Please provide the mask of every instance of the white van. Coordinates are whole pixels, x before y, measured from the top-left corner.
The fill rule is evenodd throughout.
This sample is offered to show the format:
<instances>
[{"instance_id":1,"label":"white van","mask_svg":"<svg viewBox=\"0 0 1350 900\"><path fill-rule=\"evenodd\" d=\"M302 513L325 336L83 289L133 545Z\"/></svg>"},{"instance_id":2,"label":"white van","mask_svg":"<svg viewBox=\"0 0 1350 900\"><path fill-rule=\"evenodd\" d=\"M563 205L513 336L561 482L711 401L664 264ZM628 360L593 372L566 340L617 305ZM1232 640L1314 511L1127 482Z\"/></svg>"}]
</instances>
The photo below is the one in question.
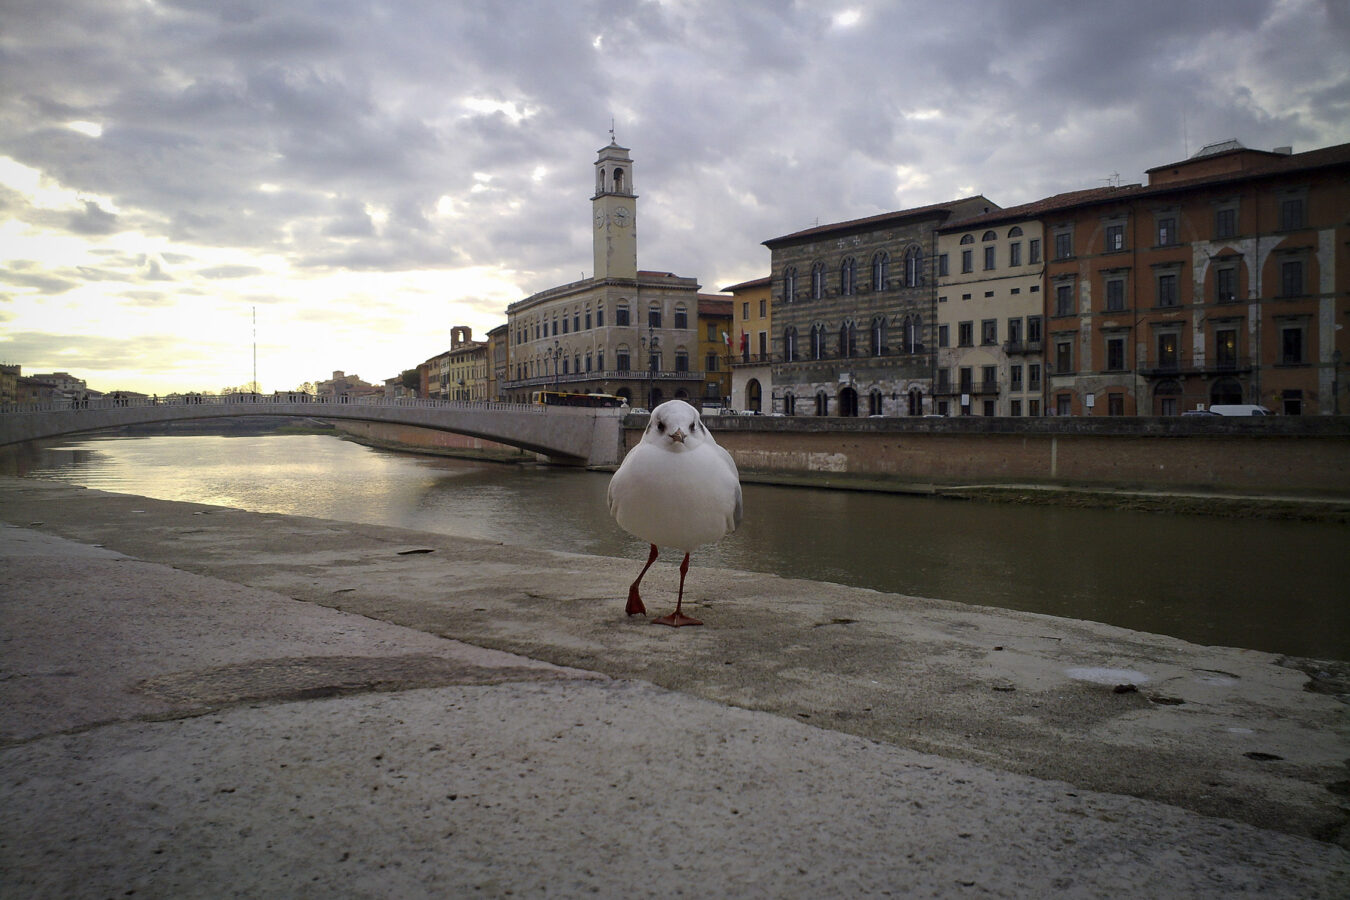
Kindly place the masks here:
<instances>
[{"instance_id":1,"label":"white van","mask_svg":"<svg viewBox=\"0 0 1350 900\"><path fill-rule=\"evenodd\" d=\"M1209 410L1215 414L1227 416L1268 416L1272 414L1270 410L1262 406L1254 404L1237 404L1225 405L1210 405Z\"/></svg>"}]
</instances>

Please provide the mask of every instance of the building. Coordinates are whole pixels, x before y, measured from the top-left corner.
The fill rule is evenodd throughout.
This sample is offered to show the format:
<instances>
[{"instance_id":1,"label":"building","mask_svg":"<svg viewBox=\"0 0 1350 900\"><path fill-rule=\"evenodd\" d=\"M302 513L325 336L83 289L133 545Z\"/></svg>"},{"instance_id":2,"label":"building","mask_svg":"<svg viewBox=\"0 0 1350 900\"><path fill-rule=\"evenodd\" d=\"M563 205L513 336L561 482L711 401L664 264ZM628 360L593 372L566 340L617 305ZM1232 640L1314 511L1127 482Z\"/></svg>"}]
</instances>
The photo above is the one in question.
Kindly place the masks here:
<instances>
[{"instance_id":1,"label":"building","mask_svg":"<svg viewBox=\"0 0 1350 900\"><path fill-rule=\"evenodd\" d=\"M734 409L760 413L765 411L764 398L770 395L773 383L770 347L772 328L772 276L766 276L727 287L722 290L733 295L731 404Z\"/></svg>"},{"instance_id":2,"label":"building","mask_svg":"<svg viewBox=\"0 0 1350 900\"><path fill-rule=\"evenodd\" d=\"M1148 182L1065 206L1043 218L1047 255L1045 283L1049 412L1062 415L1172 415L1211 404L1256 403L1284 415L1340 413L1340 369L1350 344L1350 270L1345 249L1350 243L1350 143L1293 155L1289 148L1260 152L1230 141L1205 147L1189 159L1148 169Z\"/></svg>"},{"instance_id":3,"label":"building","mask_svg":"<svg viewBox=\"0 0 1350 900\"><path fill-rule=\"evenodd\" d=\"M451 349L446 356L447 386L448 395L445 399L465 401L482 401L488 398L488 352L486 343L472 340L472 329L464 325L451 328Z\"/></svg>"},{"instance_id":4,"label":"building","mask_svg":"<svg viewBox=\"0 0 1350 900\"><path fill-rule=\"evenodd\" d=\"M507 324L503 323L490 330L487 335L487 352L488 380L486 397L490 400L503 400L502 387L506 380L509 369L509 345Z\"/></svg>"},{"instance_id":5,"label":"building","mask_svg":"<svg viewBox=\"0 0 1350 900\"><path fill-rule=\"evenodd\" d=\"M981 195L953 201L808 229L765 241L772 255L773 389L772 411L792 415L921 415L931 410L936 322L936 229L949 222L989 212L999 208Z\"/></svg>"},{"instance_id":6,"label":"building","mask_svg":"<svg viewBox=\"0 0 1350 900\"><path fill-rule=\"evenodd\" d=\"M542 291L510 305L507 310L509 364L502 391L511 401L528 402L533 391L554 387L567 391L618 394L637 406L651 406L672 397L698 402L705 389L697 327L699 285L695 279L662 272L637 269L637 198L629 150L612 143L598 151L592 207L594 271L592 277Z\"/></svg>"},{"instance_id":7,"label":"building","mask_svg":"<svg viewBox=\"0 0 1350 900\"><path fill-rule=\"evenodd\" d=\"M701 400L703 406L726 406L731 404L731 362L732 302L731 298L710 294L698 294L698 313L699 359L702 363L704 374L704 385Z\"/></svg>"},{"instance_id":8,"label":"building","mask_svg":"<svg viewBox=\"0 0 1350 900\"><path fill-rule=\"evenodd\" d=\"M1042 415L1044 358L1043 232L1041 218L1064 206L1118 190L1105 188L1068 193L955 222L938 229L937 354L933 392L935 411L941 415L1036 416Z\"/></svg>"},{"instance_id":9,"label":"building","mask_svg":"<svg viewBox=\"0 0 1350 900\"><path fill-rule=\"evenodd\" d=\"M320 397L353 399L361 397L373 396L377 397L385 395L385 388L383 384L377 385L365 382L356 375L347 375L341 370L333 371L331 379L317 382L315 391L316 395Z\"/></svg>"}]
</instances>

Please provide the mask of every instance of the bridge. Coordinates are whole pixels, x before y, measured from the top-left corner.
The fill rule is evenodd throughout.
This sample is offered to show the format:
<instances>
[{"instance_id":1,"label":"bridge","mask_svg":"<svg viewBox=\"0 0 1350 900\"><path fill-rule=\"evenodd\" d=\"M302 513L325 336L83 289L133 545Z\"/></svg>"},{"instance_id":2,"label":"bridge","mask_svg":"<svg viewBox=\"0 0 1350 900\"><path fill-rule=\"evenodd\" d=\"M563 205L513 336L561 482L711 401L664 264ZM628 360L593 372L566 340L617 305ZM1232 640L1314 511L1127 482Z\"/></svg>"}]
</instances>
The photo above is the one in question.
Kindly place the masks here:
<instances>
[{"instance_id":1,"label":"bridge","mask_svg":"<svg viewBox=\"0 0 1350 900\"><path fill-rule=\"evenodd\" d=\"M386 423L440 430L498 442L546 456L551 462L566 465L614 465L621 458L623 408L582 408L498 402L368 398L319 397L298 393L271 394L187 395L168 398L109 398L0 405L0 445L94 432L147 423L254 416L277 416Z\"/></svg>"}]
</instances>

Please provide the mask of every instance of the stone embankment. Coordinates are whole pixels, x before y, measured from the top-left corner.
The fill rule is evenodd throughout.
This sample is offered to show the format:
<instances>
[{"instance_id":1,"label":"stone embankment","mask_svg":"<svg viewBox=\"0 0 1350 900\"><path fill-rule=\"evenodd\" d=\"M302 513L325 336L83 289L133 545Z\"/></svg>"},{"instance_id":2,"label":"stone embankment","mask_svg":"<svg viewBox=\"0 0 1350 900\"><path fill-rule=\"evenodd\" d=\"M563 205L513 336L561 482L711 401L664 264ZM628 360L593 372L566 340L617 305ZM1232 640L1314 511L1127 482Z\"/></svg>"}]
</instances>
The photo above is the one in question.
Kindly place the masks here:
<instances>
[{"instance_id":1,"label":"stone embankment","mask_svg":"<svg viewBox=\"0 0 1350 900\"><path fill-rule=\"evenodd\" d=\"M1211 647L1089 623L725 570L691 568L687 597L707 626L673 631L622 616L622 597L640 562L549 552L401 530L167 502L18 479L0 479L1 791L5 889L19 896L323 895L328 896L562 895L815 897L867 893L949 896L1341 897L1350 878L1346 665ZM644 581L654 611L673 601L674 568L663 562Z\"/></svg>"}]
</instances>

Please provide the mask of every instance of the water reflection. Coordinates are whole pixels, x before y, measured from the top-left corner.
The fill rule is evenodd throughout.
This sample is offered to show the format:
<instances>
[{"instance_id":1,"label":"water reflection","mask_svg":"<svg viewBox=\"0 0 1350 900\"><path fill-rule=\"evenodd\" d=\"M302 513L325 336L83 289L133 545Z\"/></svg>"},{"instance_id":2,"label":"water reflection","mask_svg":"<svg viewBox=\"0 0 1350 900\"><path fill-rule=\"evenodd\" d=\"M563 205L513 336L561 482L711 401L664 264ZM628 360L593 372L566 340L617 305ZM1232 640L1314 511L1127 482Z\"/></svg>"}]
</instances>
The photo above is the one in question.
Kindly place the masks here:
<instances>
[{"instance_id":1,"label":"water reflection","mask_svg":"<svg viewBox=\"0 0 1350 900\"><path fill-rule=\"evenodd\" d=\"M884 591L1088 619L1197 641L1312 656L1350 658L1350 613L1344 600L1350 577L1350 528L1319 524L977 503L916 497L745 485L746 521L738 532L696 555L697 563L856 585ZM407 528L551 549L641 560L646 547L620 530L608 516L605 499L608 475L573 470L496 465L389 453L324 436L273 435L261 437L186 436L88 440L0 456L0 470L126 493Z\"/></svg>"}]
</instances>

